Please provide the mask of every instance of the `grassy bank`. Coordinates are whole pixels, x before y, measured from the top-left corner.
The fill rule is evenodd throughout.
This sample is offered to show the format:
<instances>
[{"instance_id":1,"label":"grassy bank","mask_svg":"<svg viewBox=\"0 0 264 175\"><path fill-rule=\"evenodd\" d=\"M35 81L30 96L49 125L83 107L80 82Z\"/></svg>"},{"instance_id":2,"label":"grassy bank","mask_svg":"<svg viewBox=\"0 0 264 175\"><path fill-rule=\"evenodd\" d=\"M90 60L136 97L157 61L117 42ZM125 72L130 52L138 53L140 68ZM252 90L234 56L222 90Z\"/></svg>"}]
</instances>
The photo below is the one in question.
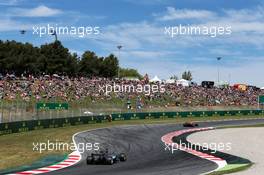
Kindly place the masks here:
<instances>
[{"instance_id":1,"label":"grassy bank","mask_svg":"<svg viewBox=\"0 0 264 175\"><path fill-rule=\"evenodd\" d=\"M229 174L241 171L243 171L251 167L254 164L250 163L252 164L229 164L225 167L215 172L213 172L207 175L220 175Z\"/></svg>"}]
</instances>

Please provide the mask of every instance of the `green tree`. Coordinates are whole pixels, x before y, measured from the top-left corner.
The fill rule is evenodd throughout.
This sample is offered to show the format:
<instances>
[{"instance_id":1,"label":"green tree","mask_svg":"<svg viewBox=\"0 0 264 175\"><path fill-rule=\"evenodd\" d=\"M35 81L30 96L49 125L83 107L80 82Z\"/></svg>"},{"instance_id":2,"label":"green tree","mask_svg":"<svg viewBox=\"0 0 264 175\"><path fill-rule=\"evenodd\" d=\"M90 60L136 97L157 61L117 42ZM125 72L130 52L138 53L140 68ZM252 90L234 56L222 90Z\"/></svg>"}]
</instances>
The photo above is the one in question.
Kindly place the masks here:
<instances>
[{"instance_id":1,"label":"green tree","mask_svg":"<svg viewBox=\"0 0 264 175\"><path fill-rule=\"evenodd\" d=\"M178 80L178 76L176 75L174 75L170 77L170 79L177 80Z\"/></svg>"},{"instance_id":2,"label":"green tree","mask_svg":"<svg viewBox=\"0 0 264 175\"><path fill-rule=\"evenodd\" d=\"M136 69L121 68L120 69L120 77L135 77L139 79L142 79L143 77L141 74L140 75Z\"/></svg>"},{"instance_id":3,"label":"green tree","mask_svg":"<svg viewBox=\"0 0 264 175\"><path fill-rule=\"evenodd\" d=\"M8 41L8 40L4 42L0 41L0 71L3 73L13 73L17 74L28 73L36 74L39 73L39 59L41 56L39 48L33 46L32 44L26 43L25 44L14 41Z\"/></svg>"},{"instance_id":4,"label":"green tree","mask_svg":"<svg viewBox=\"0 0 264 175\"><path fill-rule=\"evenodd\" d=\"M98 58L95 53L90 51L87 51L83 53L81 60L79 64L79 72L81 75L88 76L99 76L100 72L100 68L102 60L102 58Z\"/></svg>"},{"instance_id":5,"label":"green tree","mask_svg":"<svg viewBox=\"0 0 264 175\"><path fill-rule=\"evenodd\" d=\"M189 71L184 71L182 75L182 77L183 79L191 81L193 78L192 77L192 73Z\"/></svg>"},{"instance_id":6,"label":"green tree","mask_svg":"<svg viewBox=\"0 0 264 175\"><path fill-rule=\"evenodd\" d=\"M72 72L72 70L75 70L76 64L77 62L76 57L72 56L67 48L66 48L62 45L60 41L56 41L56 42L49 44L42 45L40 49L41 49L41 53L45 58L42 59L44 67L44 71L49 74L58 73L58 74L65 73L69 75L73 75L77 72Z\"/></svg>"},{"instance_id":7,"label":"green tree","mask_svg":"<svg viewBox=\"0 0 264 175\"><path fill-rule=\"evenodd\" d=\"M117 57L112 54L106 57L98 57L94 52L88 51L84 52L80 59L76 53L71 54L68 49L63 46L60 41L56 41L52 43L42 45L39 47L35 47L29 43L21 43L14 41L0 41L0 73L14 73L18 75L25 74L31 74L38 75L43 73L50 74L65 74L71 76L79 75L90 76L113 77L117 76L119 65Z\"/></svg>"},{"instance_id":8,"label":"green tree","mask_svg":"<svg viewBox=\"0 0 264 175\"><path fill-rule=\"evenodd\" d=\"M109 77L111 78L117 76L118 72L119 65L117 57L116 57L112 54L108 55L110 56L104 58L101 66L101 76L105 77Z\"/></svg>"}]
</instances>

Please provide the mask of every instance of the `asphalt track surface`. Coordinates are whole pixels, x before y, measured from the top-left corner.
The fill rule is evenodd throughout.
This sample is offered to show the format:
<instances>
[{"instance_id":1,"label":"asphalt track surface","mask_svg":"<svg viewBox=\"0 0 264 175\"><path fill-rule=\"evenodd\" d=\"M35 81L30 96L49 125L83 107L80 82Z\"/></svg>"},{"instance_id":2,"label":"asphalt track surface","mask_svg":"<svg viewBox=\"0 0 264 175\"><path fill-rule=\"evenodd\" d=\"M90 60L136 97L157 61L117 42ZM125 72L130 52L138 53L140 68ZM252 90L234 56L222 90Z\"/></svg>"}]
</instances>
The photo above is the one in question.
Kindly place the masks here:
<instances>
[{"instance_id":1,"label":"asphalt track surface","mask_svg":"<svg viewBox=\"0 0 264 175\"><path fill-rule=\"evenodd\" d=\"M126 152L128 159L126 162L119 162L113 165L86 165L85 159L87 155L92 152L84 152L82 155L82 161L71 167L46 174L63 175L113 175L188 175L197 175L214 170L218 166L214 163L209 161L181 151L177 151L172 154L171 152L165 150L165 145L161 141L162 136L170 132L184 129L181 124L152 124L150 125L140 125L120 126L108 128L98 129L90 131L85 131L76 135L75 138L76 143L93 143L97 142L100 143L100 149L107 147L110 151L119 152ZM199 123L199 127L213 127L233 125L243 125L264 123L264 119L251 120L222 121L214 122L205 122Z\"/></svg>"}]
</instances>

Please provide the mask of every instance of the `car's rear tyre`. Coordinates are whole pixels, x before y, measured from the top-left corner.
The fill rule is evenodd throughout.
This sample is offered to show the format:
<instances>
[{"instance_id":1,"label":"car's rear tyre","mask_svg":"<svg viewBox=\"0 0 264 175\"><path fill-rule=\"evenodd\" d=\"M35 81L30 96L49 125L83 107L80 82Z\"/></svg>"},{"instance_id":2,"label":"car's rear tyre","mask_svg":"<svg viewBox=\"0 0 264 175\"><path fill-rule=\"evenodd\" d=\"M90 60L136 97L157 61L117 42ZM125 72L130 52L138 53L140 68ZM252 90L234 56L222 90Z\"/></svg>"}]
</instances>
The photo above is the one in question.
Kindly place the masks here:
<instances>
[{"instance_id":1,"label":"car's rear tyre","mask_svg":"<svg viewBox=\"0 0 264 175\"><path fill-rule=\"evenodd\" d=\"M93 164L93 158L90 156L88 156L86 160L86 163L89 164Z\"/></svg>"},{"instance_id":2,"label":"car's rear tyre","mask_svg":"<svg viewBox=\"0 0 264 175\"><path fill-rule=\"evenodd\" d=\"M108 159L107 162L108 165L113 165L114 164L114 160L111 158L112 159Z\"/></svg>"}]
</instances>

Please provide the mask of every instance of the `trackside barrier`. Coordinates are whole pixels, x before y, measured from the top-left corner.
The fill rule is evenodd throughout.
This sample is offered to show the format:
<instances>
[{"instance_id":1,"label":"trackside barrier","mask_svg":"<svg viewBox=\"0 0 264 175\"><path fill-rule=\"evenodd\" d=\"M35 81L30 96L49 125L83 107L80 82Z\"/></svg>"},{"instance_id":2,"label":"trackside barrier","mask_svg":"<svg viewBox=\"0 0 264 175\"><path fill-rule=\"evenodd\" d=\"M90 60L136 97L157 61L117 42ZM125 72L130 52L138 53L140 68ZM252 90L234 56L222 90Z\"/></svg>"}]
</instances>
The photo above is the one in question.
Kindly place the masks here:
<instances>
[{"instance_id":1,"label":"trackside barrier","mask_svg":"<svg viewBox=\"0 0 264 175\"><path fill-rule=\"evenodd\" d=\"M85 124L89 124L98 123L108 122L108 115L102 115L98 116L80 116L68 118L45 119L41 120L34 120L22 121L6 123L0 123L0 135L23 132L42 129L49 128L54 128L70 126ZM160 119L175 118L198 117L210 117L214 116L218 117L225 116L264 116L264 110L234 110L230 111L195 111L173 112L153 112L145 113L147 112L135 113L128 113L112 114L112 120L115 121L129 120L150 119Z\"/></svg>"},{"instance_id":2,"label":"trackside barrier","mask_svg":"<svg viewBox=\"0 0 264 175\"><path fill-rule=\"evenodd\" d=\"M23 132L48 128L54 128L70 126L85 124L89 124L98 123L108 122L107 116L79 116L81 117L62 118L50 119L36 120L20 121L16 122L4 123L0 124L0 135Z\"/></svg>"},{"instance_id":3,"label":"trackside barrier","mask_svg":"<svg viewBox=\"0 0 264 175\"><path fill-rule=\"evenodd\" d=\"M124 120L128 120L147 119L157 119L176 118L195 117L209 117L216 116L214 117L229 116L254 116L263 115L264 117L264 110L234 110L230 111L193 111L173 112L155 112L143 113L145 112L139 113L126 113L116 114L112 114L112 117L114 121Z\"/></svg>"}]
</instances>

